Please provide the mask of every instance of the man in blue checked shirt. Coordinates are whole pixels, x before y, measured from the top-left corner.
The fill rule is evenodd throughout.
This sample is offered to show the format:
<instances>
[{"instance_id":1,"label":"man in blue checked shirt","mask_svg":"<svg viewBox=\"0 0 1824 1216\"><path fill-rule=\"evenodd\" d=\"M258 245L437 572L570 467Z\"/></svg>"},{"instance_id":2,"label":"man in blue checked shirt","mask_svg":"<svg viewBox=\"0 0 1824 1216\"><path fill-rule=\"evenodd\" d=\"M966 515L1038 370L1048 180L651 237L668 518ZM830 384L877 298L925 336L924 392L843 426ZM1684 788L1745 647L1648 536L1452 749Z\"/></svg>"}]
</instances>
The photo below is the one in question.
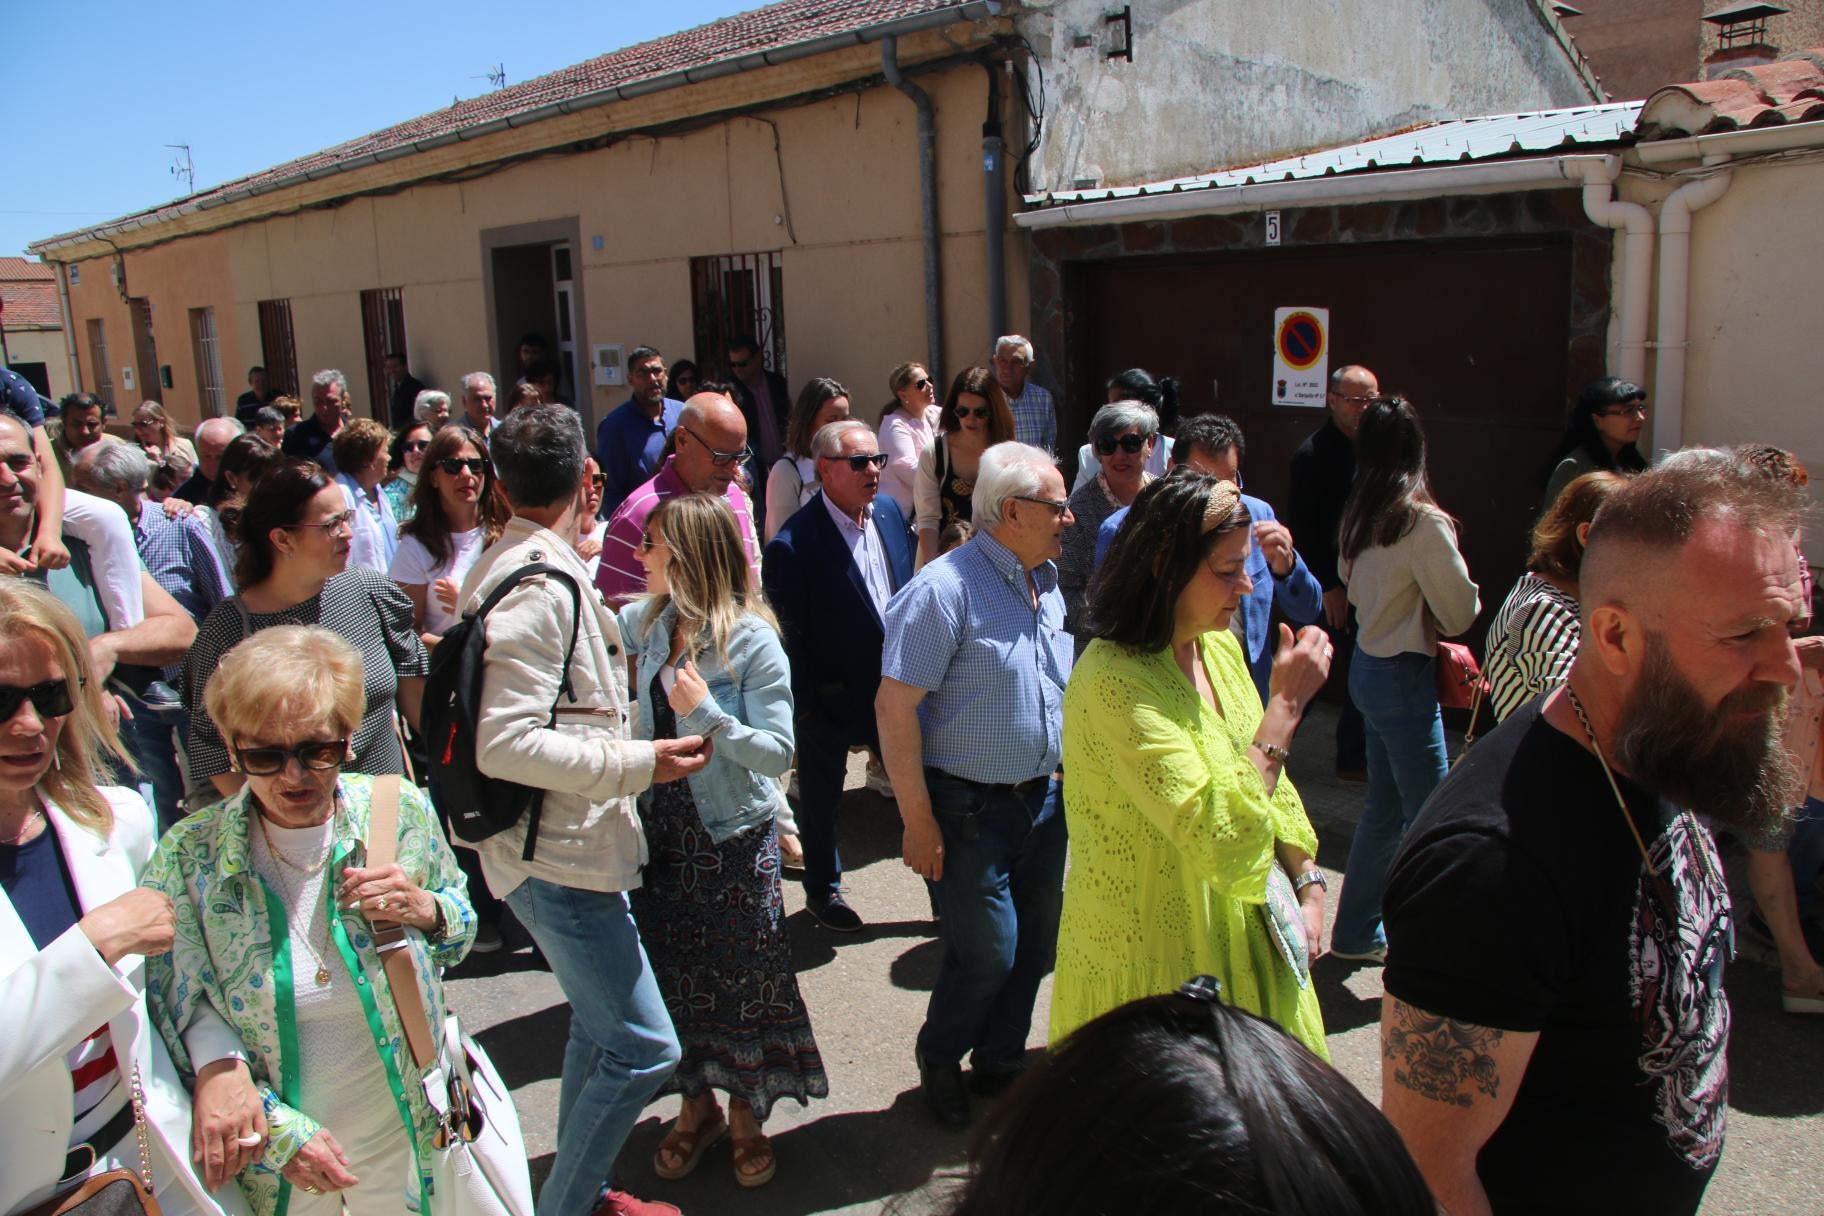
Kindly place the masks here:
<instances>
[{"instance_id":1,"label":"man in blue checked shirt","mask_svg":"<svg viewBox=\"0 0 1824 1216\"><path fill-rule=\"evenodd\" d=\"M1038 986L1053 965L1067 840L1060 790L1063 693L1074 656L1054 563L1071 516L1063 477L1045 450L1011 441L984 452L972 494L974 539L926 566L889 602L876 711L882 750L904 824L903 861L932 884L945 955L916 1044L924 1099L941 1122L958 1129L970 1119L960 1061L972 1053L972 1089L987 1097L1003 1091L1020 1073Z\"/></svg>"}]
</instances>

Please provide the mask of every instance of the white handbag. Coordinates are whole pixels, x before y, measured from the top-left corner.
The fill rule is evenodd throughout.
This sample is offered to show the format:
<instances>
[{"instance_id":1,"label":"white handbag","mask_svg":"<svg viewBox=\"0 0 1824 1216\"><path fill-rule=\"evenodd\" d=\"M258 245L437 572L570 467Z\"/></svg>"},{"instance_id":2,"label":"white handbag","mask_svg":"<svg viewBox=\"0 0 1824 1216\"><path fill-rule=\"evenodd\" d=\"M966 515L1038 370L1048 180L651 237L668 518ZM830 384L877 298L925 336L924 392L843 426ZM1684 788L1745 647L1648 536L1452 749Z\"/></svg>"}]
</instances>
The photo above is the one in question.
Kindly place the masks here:
<instances>
[{"instance_id":1,"label":"white handbag","mask_svg":"<svg viewBox=\"0 0 1824 1216\"><path fill-rule=\"evenodd\" d=\"M382 923L373 926L407 1046L423 1073L423 1092L438 1121L432 1165L432 1216L533 1216L534 1210L528 1162L519 1120L511 1096L485 1052L462 1029L456 1014L446 1015L441 1034L434 1037L419 995L415 965L401 926ZM369 868L393 864L396 852L399 777L378 775L374 780L367 850Z\"/></svg>"}]
</instances>

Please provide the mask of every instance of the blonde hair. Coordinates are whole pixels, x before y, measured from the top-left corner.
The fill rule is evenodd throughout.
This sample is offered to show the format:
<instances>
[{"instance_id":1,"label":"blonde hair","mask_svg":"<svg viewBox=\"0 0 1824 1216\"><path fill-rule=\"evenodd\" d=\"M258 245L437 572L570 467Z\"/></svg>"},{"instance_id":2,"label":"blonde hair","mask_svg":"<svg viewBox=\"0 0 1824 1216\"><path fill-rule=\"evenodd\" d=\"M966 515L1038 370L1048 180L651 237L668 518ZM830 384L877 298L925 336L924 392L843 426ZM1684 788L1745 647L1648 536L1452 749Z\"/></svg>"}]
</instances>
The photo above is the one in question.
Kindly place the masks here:
<instances>
[{"instance_id":1,"label":"blonde hair","mask_svg":"<svg viewBox=\"0 0 1824 1216\"><path fill-rule=\"evenodd\" d=\"M259 630L228 651L208 680L204 694L205 708L224 740L234 743L252 738L260 729L284 722L327 723L340 734L353 736L367 709L361 654L342 637L320 626L283 625Z\"/></svg>"},{"instance_id":2,"label":"blonde hair","mask_svg":"<svg viewBox=\"0 0 1824 1216\"><path fill-rule=\"evenodd\" d=\"M39 782L44 795L72 818L107 840L113 829L113 808L98 788L98 768L103 759L112 760L129 772L135 768L104 708L105 690L93 674L87 640L74 614L60 600L38 586L15 579L0 579L0 636L12 643L32 635L46 645L71 686L73 710L66 718L58 739L53 766Z\"/></svg>"},{"instance_id":3,"label":"blonde hair","mask_svg":"<svg viewBox=\"0 0 1824 1216\"><path fill-rule=\"evenodd\" d=\"M144 400L133 410L130 421L134 426L143 420L149 420L157 424L161 432L159 443L162 448L169 450L177 436L166 412L160 403L150 400Z\"/></svg>"},{"instance_id":4,"label":"blonde hair","mask_svg":"<svg viewBox=\"0 0 1824 1216\"><path fill-rule=\"evenodd\" d=\"M779 626L759 587L754 583L737 522L723 497L694 492L663 500L648 517L646 527L659 529L672 556L665 570L668 591L655 596L654 618L667 601L676 606L680 623L689 636L687 650L691 659L711 645L724 663L728 662L727 644L743 614L754 614L777 633Z\"/></svg>"}]
</instances>

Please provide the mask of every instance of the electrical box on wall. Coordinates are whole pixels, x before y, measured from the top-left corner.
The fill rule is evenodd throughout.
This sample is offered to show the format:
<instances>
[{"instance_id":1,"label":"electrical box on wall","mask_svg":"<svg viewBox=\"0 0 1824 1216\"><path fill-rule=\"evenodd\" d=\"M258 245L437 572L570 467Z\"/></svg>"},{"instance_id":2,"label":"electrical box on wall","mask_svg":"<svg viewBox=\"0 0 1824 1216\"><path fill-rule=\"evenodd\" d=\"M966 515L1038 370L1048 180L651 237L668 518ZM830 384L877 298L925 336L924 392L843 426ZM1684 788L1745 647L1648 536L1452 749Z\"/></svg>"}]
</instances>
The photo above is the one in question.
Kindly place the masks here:
<instances>
[{"instance_id":1,"label":"electrical box on wall","mask_svg":"<svg viewBox=\"0 0 1824 1216\"><path fill-rule=\"evenodd\" d=\"M622 344L599 344L592 347L591 365L593 370L593 383L598 386L616 387L625 384L624 373L625 349Z\"/></svg>"},{"instance_id":2,"label":"electrical box on wall","mask_svg":"<svg viewBox=\"0 0 1824 1216\"><path fill-rule=\"evenodd\" d=\"M123 366L120 370L120 380L123 388L129 392L136 391L134 369L130 366Z\"/></svg>"},{"instance_id":3,"label":"electrical box on wall","mask_svg":"<svg viewBox=\"0 0 1824 1216\"><path fill-rule=\"evenodd\" d=\"M174 387L173 375L171 365L161 365L159 369L159 379L163 388L170 389Z\"/></svg>"}]
</instances>

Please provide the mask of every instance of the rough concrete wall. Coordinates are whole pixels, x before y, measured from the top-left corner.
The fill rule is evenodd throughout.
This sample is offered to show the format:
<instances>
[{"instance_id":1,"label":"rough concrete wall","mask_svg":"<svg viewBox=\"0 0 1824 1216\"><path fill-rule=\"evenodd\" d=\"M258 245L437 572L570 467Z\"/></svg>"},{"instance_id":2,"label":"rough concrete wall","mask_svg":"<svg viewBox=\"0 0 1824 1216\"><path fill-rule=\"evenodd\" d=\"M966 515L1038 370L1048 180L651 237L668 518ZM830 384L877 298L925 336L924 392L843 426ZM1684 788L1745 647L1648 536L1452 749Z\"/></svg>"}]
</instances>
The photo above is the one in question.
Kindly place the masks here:
<instances>
[{"instance_id":1,"label":"rough concrete wall","mask_svg":"<svg viewBox=\"0 0 1824 1216\"><path fill-rule=\"evenodd\" d=\"M1593 94L1535 0L1394 0L1341 4L1328 0L1285 0L1269 5L1244 5L1231 0L1137 0L1133 5L1133 62L1105 57L1121 41L1120 26L1107 24L1105 0L1032 0L1019 21L1045 79L1044 135L1031 172L1034 190L1125 184L1193 174L1377 136L1426 121L1572 105L1591 101Z\"/></svg>"},{"instance_id":2,"label":"rough concrete wall","mask_svg":"<svg viewBox=\"0 0 1824 1216\"><path fill-rule=\"evenodd\" d=\"M1642 99L1665 84L1698 79L1701 74L1700 32L1710 29L1700 21L1702 11L1709 6L1701 0L1577 0L1583 15L1565 17L1562 22L1591 63L1609 94L1616 100Z\"/></svg>"}]
</instances>

